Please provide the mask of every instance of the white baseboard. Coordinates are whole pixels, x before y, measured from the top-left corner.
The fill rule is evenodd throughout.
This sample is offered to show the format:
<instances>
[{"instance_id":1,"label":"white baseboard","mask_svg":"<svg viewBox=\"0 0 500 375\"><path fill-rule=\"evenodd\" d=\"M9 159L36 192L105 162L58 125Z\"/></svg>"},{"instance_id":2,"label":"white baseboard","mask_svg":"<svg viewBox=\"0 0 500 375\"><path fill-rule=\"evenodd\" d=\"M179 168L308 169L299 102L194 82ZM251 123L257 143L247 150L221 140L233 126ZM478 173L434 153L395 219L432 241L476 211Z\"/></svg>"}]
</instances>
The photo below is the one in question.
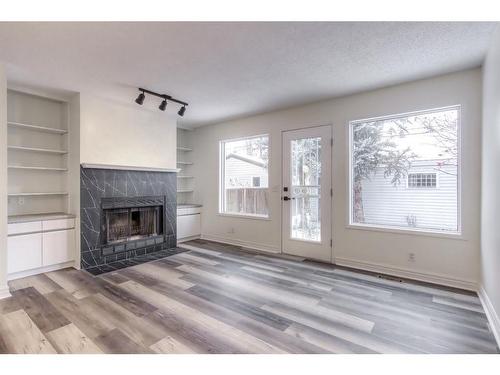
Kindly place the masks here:
<instances>
[{"instance_id":1,"label":"white baseboard","mask_svg":"<svg viewBox=\"0 0 500 375\"><path fill-rule=\"evenodd\" d=\"M462 280L439 274L419 272L417 271L385 265L377 263L364 262L356 260L335 257L335 264L348 267L379 273L410 279L447 286L473 291L477 292L477 283L469 280Z\"/></svg>"},{"instance_id":2,"label":"white baseboard","mask_svg":"<svg viewBox=\"0 0 500 375\"><path fill-rule=\"evenodd\" d=\"M1 288L0 289L0 300L6 298L11 297L11 295L8 286L6 286Z\"/></svg>"},{"instance_id":3,"label":"white baseboard","mask_svg":"<svg viewBox=\"0 0 500 375\"><path fill-rule=\"evenodd\" d=\"M43 267L38 268L30 270L13 273L7 275L7 280L13 280L17 279L47 272L50 272L58 270L65 268L74 268L75 262L73 261L69 261L71 262L67 262L59 264Z\"/></svg>"},{"instance_id":4,"label":"white baseboard","mask_svg":"<svg viewBox=\"0 0 500 375\"><path fill-rule=\"evenodd\" d=\"M491 330L493 333L496 340L498 346L500 347L500 318L496 311L495 311L494 307L483 286L481 284L478 290L479 297L484 309L488 319L490 326Z\"/></svg>"},{"instance_id":5,"label":"white baseboard","mask_svg":"<svg viewBox=\"0 0 500 375\"><path fill-rule=\"evenodd\" d=\"M178 244L192 240L201 238L200 235L196 235L194 236L186 237L179 239L178 237L177 242Z\"/></svg>"},{"instance_id":6,"label":"white baseboard","mask_svg":"<svg viewBox=\"0 0 500 375\"><path fill-rule=\"evenodd\" d=\"M224 243L237 246L269 253L277 254L281 253L281 248L265 244L250 241L246 241L232 238L228 238L220 236L206 234L202 234L201 239L207 240Z\"/></svg>"}]
</instances>

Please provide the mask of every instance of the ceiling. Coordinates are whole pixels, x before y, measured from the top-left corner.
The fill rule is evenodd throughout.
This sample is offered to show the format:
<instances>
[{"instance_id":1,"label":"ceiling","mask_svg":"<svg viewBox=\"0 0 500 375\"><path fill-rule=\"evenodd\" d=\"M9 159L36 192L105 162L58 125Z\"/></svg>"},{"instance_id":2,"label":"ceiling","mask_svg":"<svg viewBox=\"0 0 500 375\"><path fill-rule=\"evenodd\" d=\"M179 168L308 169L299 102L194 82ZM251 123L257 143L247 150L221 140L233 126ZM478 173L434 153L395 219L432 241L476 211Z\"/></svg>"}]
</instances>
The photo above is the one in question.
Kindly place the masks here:
<instances>
[{"instance_id":1,"label":"ceiling","mask_svg":"<svg viewBox=\"0 0 500 375\"><path fill-rule=\"evenodd\" d=\"M496 23L452 22L431 23L423 22L352 22L192 23L172 22L150 23L0 23L0 60L7 65L8 81L74 92L89 92L121 101L134 102L138 86L172 95L191 104L180 124L193 127L377 88L478 66L483 62ZM159 104L159 99L147 97L146 101L151 108Z\"/></svg>"}]
</instances>

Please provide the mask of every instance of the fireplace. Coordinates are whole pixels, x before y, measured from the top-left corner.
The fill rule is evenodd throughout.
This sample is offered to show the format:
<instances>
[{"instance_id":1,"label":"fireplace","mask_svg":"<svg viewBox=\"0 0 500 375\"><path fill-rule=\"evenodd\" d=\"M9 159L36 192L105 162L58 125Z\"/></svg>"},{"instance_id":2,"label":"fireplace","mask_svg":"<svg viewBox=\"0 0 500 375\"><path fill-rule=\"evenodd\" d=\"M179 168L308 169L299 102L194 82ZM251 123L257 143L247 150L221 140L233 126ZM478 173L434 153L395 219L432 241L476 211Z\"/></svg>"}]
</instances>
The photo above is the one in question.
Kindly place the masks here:
<instances>
[{"instance_id":1,"label":"fireplace","mask_svg":"<svg viewBox=\"0 0 500 375\"><path fill-rule=\"evenodd\" d=\"M102 255L105 256L129 250L142 248L149 245L153 245L163 243L164 225L163 226L164 196L154 196L152 197L127 197L105 198L101 198L101 235Z\"/></svg>"},{"instance_id":2,"label":"fireplace","mask_svg":"<svg viewBox=\"0 0 500 375\"><path fill-rule=\"evenodd\" d=\"M104 210L105 223L103 240L104 239L106 245L136 240L159 235L163 233L161 225L162 209L161 205L160 206L147 207L118 209L112 209Z\"/></svg>"},{"instance_id":3,"label":"fireplace","mask_svg":"<svg viewBox=\"0 0 500 375\"><path fill-rule=\"evenodd\" d=\"M99 168L87 168L82 166L81 171L80 211L81 245L81 268L95 275L172 255L180 251L176 246L176 172L143 171Z\"/></svg>"}]
</instances>

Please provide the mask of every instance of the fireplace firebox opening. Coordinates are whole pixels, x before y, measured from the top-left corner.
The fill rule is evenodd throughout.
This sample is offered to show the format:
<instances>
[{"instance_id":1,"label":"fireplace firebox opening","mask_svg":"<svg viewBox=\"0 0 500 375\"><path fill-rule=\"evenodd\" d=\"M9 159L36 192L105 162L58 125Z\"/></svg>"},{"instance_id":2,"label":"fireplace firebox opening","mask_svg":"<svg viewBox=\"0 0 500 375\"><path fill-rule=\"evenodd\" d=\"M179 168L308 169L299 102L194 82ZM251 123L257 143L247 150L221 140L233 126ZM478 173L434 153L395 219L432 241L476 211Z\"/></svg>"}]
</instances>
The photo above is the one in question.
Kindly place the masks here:
<instances>
[{"instance_id":1,"label":"fireplace firebox opening","mask_svg":"<svg viewBox=\"0 0 500 375\"><path fill-rule=\"evenodd\" d=\"M164 201L164 197L137 197L133 198L102 198L102 221L101 242L103 246L111 246L126 242L127 243L164 235L163 219ZM121 248L114 246L116 250Z\"/></svg>"}]
</instances>

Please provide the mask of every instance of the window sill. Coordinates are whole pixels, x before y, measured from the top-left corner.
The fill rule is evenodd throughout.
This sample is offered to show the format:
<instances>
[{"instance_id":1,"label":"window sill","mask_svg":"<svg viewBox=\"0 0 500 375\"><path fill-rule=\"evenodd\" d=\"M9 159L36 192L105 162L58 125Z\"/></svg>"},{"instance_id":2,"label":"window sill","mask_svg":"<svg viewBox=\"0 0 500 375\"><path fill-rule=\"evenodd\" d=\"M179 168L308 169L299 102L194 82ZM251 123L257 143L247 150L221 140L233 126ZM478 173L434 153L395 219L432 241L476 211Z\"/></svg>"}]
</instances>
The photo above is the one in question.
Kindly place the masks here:
<instances>
[{"instance_id":1,"label":"window sill","mask_svg":"<svg viewBox=\"0 0 500 375\"><path fill-rule=\"evenodd\" d=\"M467 241L467 240L462 233L448 233L436 231L420 229L405 229L401 228L377 226L373 225L365 224L346 224L346 229L371 231L391 233L405 235L425 236L430 237L443 238L455 240Z\"/></svg>"},{"instance_id":2,"label":"window sill","mask_svg":"<svg viewBox=\"0 0 500 375\"><path fill-rule=\"evenodd\" d=\"M242 214L224 213L220 213L220 212L216 215L224 217L229 217L247 219L260 220L267 221L271 221L271 218L268 216L247 215Z\"/></svg>"}]
</instances>

